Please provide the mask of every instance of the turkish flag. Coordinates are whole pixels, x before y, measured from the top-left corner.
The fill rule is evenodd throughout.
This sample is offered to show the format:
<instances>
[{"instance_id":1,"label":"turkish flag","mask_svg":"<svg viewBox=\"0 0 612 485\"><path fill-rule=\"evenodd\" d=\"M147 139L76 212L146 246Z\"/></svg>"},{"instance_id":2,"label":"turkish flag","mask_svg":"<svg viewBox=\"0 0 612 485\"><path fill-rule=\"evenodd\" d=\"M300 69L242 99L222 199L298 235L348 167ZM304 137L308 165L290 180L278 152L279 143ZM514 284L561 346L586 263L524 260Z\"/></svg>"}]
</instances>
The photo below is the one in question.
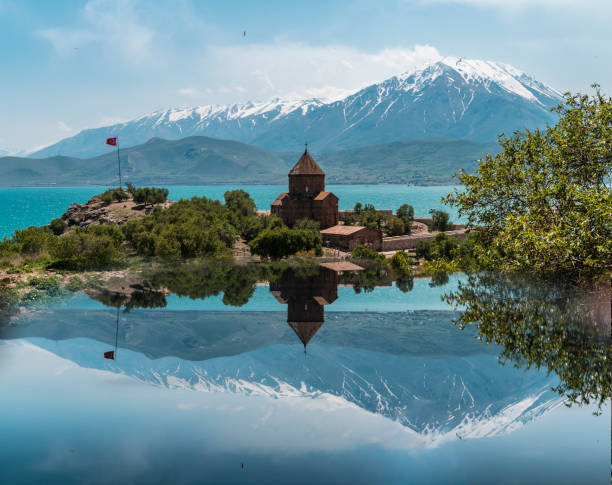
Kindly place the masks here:
<instances>
[{"instance_id":1,"label":"turkish flag","mask_svg":"<svg viewBox=\"0 0 612 485\"><path fill-rule=\"evenodd\" d=\"M111 138L107 138L106 143L107 145L116 146L117 144L117 138L115 137Z\"/></svg>"},{"instance_id":2,"label":"turkish flag","mask_svg":"<svg viewBox=\"0 0 612 485\"><path fill-rule=\"evenodd\" d=\"M106 351L108 352L104 352L104 358L107 359L114 360L115 358L115 351Z\"/></svg>"}]
</instances>

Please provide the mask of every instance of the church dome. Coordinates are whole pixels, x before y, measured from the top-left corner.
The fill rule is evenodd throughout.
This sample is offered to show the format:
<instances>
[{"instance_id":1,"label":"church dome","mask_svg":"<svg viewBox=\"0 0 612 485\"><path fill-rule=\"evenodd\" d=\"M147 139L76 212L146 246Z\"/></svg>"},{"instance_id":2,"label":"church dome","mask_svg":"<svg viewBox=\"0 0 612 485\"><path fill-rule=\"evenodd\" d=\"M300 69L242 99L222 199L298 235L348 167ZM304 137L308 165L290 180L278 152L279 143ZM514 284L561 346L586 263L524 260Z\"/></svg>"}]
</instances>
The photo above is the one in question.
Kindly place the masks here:
<instances>
[{"instance_id":1,"label":"church dome","mask_svg":"<svg viewBox=\"0 0 612 485\"><path fill-rule=\"evenodd\" d=\"M326 175L317 163L316 163L306 149L302 156L291 170L288 175Z\"/></svg>"}]
</instances>

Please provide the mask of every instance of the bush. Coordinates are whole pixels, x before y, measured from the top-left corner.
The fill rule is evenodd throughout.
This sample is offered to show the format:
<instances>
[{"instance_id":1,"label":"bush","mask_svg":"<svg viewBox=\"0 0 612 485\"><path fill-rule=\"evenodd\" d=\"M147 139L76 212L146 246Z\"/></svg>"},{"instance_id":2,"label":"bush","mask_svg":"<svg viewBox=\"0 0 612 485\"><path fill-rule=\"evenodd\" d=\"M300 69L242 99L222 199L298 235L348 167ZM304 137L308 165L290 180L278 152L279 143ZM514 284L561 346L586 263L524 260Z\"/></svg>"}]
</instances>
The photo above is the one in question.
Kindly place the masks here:
<instances>
[{"instance_id":1,"label":"bush","mask_svg":"<svg viewBox=\"0 0 612 485\"><path fill-rule=\"evenodd\" d=\"M375 250L362 245L358 245L360 246L355 247L351 254L351 259L362 259L373 260L381 262L385 260L385 256L379 253Z\"/></svg>"},{"instance_id":2,"label":"bush","mask_svg":"<svg viewBox=\"0 0 612 485\"><path fill-rule=\"evenodd\" d=\"M51 222L49 226L52 232L56 235L61 235L64 231L66 227L66 223L63 219L59 218L54 218Z\"/></svg>"},{"instance_id":3,"label":"bush","mask_svg":"<svg viewBox=\"0 0 612 485\"><path fill-rule=\"evenodd\" d=\"M259 234L266 229L271 229L285 227L285 226L282 220L276 216L272 215L264 215L257 217L250 217L242 221L240 233L241 235L247 242L252 240Z\"/></svg>"},{"instance_id":4,"label":"bush","mask_svg":"<svg viewBox=\"0 0 612 485\"><path fill-rule=\"evenodd\" d=\"M304 230L319 233L320 227L319 222L311 219L300 219L294 224L293 229Z\"/></svg>"},{"instance_id":5,"label":"bush","mask_svg":"<svg viewBox=\"0 0 612 485\"><path fill-rule=\"evenodd\" d=\"M397 236L401 235L406 234L405 225L402 219L398 217L393 217L387 225L387 233L391 236Z\"/></svg>"},{"instance_id":6,"label":"bush","mask_svg":"<svg viewBox=\"0 0 612 485\"><path fill-rule=\"evenodd\" d=\"M33 277L28 280L28 285L33 287L38 290L46 292L48 296L59 296L61 292L60 283L59 278L55 277Z\"/></svg>"},{"instance_id":7,"label":"bush","mask_svg":"<svg viewBox=\"0 0 612 485\"><path fill-rule=\"evenodd\" d=\"M101 269L116 263L121 242L114 231L118 229L111 226L92 226L86 231L75 231L58 238L51 250L51 254L56 260L54 267L67 268L78 270L85 269Z\"/></svg>"},{"instance_id":8,"label":"bush","mask_svg":"<svg viewBox=\"0 0 612 485\"><path fill-rule=\"evenodd\" d=\"M127 193L121 189L110 189L101 194L102 201L106 203L110 203L114 201L123 201L128 199L129 197L128 193Z\"/></svg>"},{"instance_id":9,"label":"bush","mask_svg":"<svg viewBox=\"0 0 612 485\"><path fill-rule=\"evenodd\" d=\"M224 198L226 206L229 210L238 212L242 216L256 216L256 206L254 201L246 191L242 190L225 191Z\"/></svg>"},{"instance_id":10,"label":"bush","mask_svg":"<svg viewBox=\"0 0 612 485\"><path fill-rule=\"evenodd\" d=\"M429 231L438 231L442 232L450 230L453 228L453 224L449 220L449 214L443 211L436 210L432 217L432 221L429 226Z\"/></svg>"},{"instance_id":11,"label":"bush","mask_svg":"<svg viewBox=\"0 0 612 485\"><path fill-rule=\"evenodd\" d=\"M252 253L273 259L279 259L301 252L310 251L314 250L316 255L322 255L322 239L320 234L310 231L281 227L283 228L266 229L255 238L249 244Z\"/></svg>"},{"instance_id":12,"label":"bush","mask_svg":"<svg viewBox=\"0 0 612 485\"><path fill-rule=\"evenodd\" d=\"M133 194L133 198L134 202L139 203L143 203L146 205L152 204L161 203L165 202L169 193L168 189L162 188L143 187L135 190Z\"/></svg>"},{"instance_id":13,"label":"bush","mask_svg":"<svg viewBox=\"0 0 612 485\"><path fill-rule=\"evenodd\" d=\"M390 264L392 268L396 273L397 276L403 277L408 276L412 274L412 266L414 262L412 258L404 251L397 251L390 259Z\"/></svg>"},{"instance_id":14,"label":"bush","mask_svg":"<svg viewBox=\"0 0 612 485\"><path fill-rule=\"evenodd\" d=\"M404 204L400 206L396 212L396 216L401 219L404 224L405 230L405 234L409 234L411 229L412 224L414 219L414 207L408 204Z\"/></svg>"},{"instance_id":15,"label":"bush","mask_svg":"<svg viewBox=\"0 0 612 485\"><path fill-rule=\"evenodd\" d=\"M48 227L38 227L32 226L22 230L16 230L12 240L13 243L18 245L20 253L27 255L35 255L40 253L44 250L48 250L53 244L56 238Z\"/></svg>"},{"instance_id":16,"label":"bush","mask_svg":"<svg viewBox=\"0 0 612 485\"><path fill-rule=\"evenodd\" d=\"M19 295L18 291L14 288L10 287L4 283L0 283L0 311L5 311L14 305L18 303L19 299Z\"/></svg>"},{"instance_id":17,"label":"bush","mask_svg":"<svg viewBox=\"0 0 612 485\"><path fill-rule=\"evenodd\" d=\"M423 258L427 260L431 259L431 241L423 240L419 240L416 245L416 255L418 259Z\"/></svg>"}]
</instances>

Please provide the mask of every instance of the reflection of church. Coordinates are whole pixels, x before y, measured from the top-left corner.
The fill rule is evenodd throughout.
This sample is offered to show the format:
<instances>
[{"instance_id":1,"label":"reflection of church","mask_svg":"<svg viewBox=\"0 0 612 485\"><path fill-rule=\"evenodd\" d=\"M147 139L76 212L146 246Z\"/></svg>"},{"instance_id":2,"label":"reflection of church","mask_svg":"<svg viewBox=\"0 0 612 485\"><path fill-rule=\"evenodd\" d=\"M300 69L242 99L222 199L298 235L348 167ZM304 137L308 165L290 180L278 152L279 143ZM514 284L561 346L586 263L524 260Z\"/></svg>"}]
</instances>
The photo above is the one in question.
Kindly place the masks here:
<instances>
[{"instance_id":1,"label":"reflection of church","mask_svg":"<svg viewBox=\"0 0 612 485\"><path fill-rule=\"evenodd\" d=\"M288 323L302 342L305 348L308 343L324 323L324 307L334 302L337 298L338 272L322 267L317 274L309 276L298 275L294 270L288 269L279 280L270 283L270 291L280 303L288 305Z\"/></svg>"}]
</instances>

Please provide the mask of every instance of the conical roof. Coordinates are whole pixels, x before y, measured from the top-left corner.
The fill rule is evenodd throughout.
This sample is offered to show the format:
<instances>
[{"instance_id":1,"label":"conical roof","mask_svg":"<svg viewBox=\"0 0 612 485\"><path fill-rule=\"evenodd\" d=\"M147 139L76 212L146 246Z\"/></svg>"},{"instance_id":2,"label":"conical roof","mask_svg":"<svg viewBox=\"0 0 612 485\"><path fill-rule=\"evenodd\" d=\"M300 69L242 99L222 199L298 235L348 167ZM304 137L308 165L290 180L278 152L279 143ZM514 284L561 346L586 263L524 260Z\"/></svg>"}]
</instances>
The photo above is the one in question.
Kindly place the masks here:
<instances>
[{"instance_id":1,"label":"conical roof","mask_svg":"<svg viewBox=\"0 0 612 485\"><path fill-rule=\"evenodd\" d=\"M311 339L323 324L323 322L288 322L289 325L294 331L301 341L305 347Z\"/></svg>"},{"instance_id":2,"label":"conical roof","mask_svg":"<svg viewBox=\"0 0 612 485\"><path fill-rule=\"evenodd\" d=\"M310 155L306 149L304 153L301 157L296 164L289 173L289 175L326 175L323 171Z\"/></svg>"}]
</instances>

